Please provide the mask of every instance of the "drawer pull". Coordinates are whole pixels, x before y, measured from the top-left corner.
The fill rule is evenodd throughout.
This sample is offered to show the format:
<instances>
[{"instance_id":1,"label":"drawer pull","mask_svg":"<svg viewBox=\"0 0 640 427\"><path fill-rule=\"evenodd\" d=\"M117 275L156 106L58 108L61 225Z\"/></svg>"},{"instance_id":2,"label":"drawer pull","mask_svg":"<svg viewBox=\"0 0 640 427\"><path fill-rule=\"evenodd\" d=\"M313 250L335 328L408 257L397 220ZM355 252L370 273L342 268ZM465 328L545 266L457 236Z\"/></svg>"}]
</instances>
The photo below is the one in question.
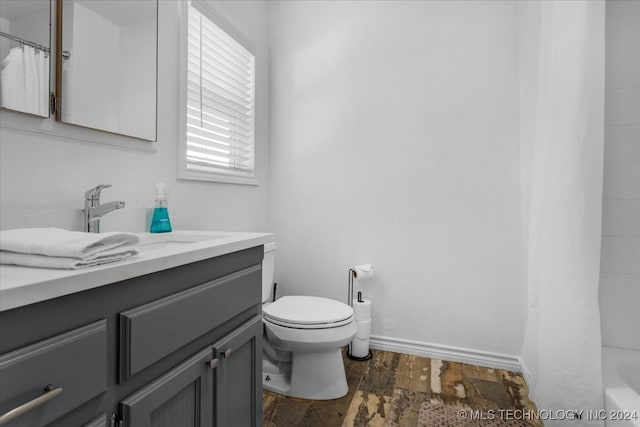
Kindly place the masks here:
<instances>
[{"instance_id":1,"label":"drawer pull","mask_svg":"<svg viewBox=\"0 0 640 427\"><path fill-rule=\"evenodd\" d=\"M210 368L212 369L216 369L218 367L218 363L219 363L217 358L216 358L207 363Z\"/></svg>"},{"instance_id":2,"label":"drawer pull","mask_svg":"<svg viewBox=\"0 0 640 427\"><path fill-rule=\"evenodd\" d=\"M225 358L229 358L230 357L232 353L232 349L227 349L224 353L223 351L223 355Z\"/></svg>"},{"instance_id":3,"label":"drawer pull","mask_svg":"<svg viewBox=\"0 0 640 427\"><path fill-rule=\"evenodd\" d=\"M3 414L0 418L0 426L22 415L43 405L63 392L63 388L58 388L54 389L50 384L44 390L44 394Z\"/></svg>"}]
</instances>

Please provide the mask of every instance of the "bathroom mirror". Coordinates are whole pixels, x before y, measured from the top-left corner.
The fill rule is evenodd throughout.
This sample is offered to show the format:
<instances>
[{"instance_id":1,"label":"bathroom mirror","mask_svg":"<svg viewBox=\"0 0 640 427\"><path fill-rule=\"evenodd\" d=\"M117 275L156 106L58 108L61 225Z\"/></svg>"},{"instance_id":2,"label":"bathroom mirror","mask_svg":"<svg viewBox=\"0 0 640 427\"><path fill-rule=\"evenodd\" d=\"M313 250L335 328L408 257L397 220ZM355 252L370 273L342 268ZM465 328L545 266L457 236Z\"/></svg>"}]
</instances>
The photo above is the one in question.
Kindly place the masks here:
<instances>
[{"instance_id":1,"label":"bathroom mirror","mask_svg":"<svg viewBox=\"0 0 640 427\"><path fill-rule=\"evenodd\" d=\"M157 63L157 0L58 0L57 13L56 95L58 99L55 118L61 122L151 141L156 141Z\"/></svg>"},{"instance_id":2,"label":"bathroom mirror","mask_svg":"<svg viewBox=\"0 0 640 427\"><path fill-rule=\"evenodd\" d=\"M0 0L0 48L1 68L0 91L0 107L6 109L43 117L49 117L50 45L51 19L51 4L49 0Z\"/></svg>"}]
</instances>

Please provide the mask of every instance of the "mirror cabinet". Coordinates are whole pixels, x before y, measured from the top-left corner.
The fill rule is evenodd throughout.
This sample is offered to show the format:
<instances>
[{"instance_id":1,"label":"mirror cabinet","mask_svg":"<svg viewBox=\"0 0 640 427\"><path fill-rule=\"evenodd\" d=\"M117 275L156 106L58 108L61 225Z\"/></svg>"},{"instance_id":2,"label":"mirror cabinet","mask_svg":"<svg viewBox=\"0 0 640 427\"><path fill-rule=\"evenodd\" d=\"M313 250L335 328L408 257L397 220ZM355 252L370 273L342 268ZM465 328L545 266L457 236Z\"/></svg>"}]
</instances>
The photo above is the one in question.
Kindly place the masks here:
<instances>
[{"instance_id":1,"label":"mirror cabinet","mask_svg":"<svg viewBox=\"0 0 640 427\"><path fill-rule=\"evenodd\" d=\"M156 141L157 115L157 60L158 0L1 0L0 7L2 66L2 83L0 87L1 108L47 118L51 113L58 122L149 141ZM54 91L50 90L50 82L54 83ZM55 43L50 42L53 32Z\"/></svg>"},{"instance_id":2,"label":"mirror cabinet","mask_svg":"<svg viewBox=\"0 0 640 427\"><path fill-rule=\"evenodd\" d=\"M156 139L157 2L146 0L129 0L125 2L118 0L58 0L57 19L60 29L57 33L56 45L61 47L56 59L56 90L57 98L56 119L66 123L92 128L152 141Z\"/></svg>"}]
</instances>

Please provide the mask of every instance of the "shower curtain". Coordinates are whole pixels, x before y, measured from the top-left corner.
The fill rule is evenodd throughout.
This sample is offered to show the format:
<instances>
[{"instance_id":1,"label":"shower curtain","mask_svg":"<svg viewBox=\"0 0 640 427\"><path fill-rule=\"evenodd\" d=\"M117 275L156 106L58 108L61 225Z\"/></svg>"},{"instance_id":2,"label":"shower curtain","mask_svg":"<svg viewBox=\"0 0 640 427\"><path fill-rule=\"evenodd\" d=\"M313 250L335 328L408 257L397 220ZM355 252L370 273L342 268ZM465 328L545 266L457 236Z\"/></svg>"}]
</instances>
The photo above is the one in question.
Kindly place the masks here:
<instances>
[{"instance_id":1,"label":"shower curtain","mask_svg":"<svg viewBox=\"0 0 640 427\"><path fill-rule=\"evenodd\" d=\"M539 2L540 20L538 45L537 100L535 126L531 159L528 242L528 315L521 361L530 387L530 394L540 410L549 410L552 419L544 420L545 426L601 425L601 421L585 419L559 420L560 411L602 410L601 343L598 292L600 257L604 125L604 39L605 1L592 0L544 1Z\"/></svg>"},{"instance_id":2,"label":"shower curtain","mask_svg":"<svg viewBox=\"0 0 640 427\"><path fill-rule=\"evenodd\" d=\"M5 108L42 116L48 116L49 82L49 57L45 52L26 45L10 49L9 53L2 63L2 69L0 79L0 105Z\"/></svg>"}]
</instances>

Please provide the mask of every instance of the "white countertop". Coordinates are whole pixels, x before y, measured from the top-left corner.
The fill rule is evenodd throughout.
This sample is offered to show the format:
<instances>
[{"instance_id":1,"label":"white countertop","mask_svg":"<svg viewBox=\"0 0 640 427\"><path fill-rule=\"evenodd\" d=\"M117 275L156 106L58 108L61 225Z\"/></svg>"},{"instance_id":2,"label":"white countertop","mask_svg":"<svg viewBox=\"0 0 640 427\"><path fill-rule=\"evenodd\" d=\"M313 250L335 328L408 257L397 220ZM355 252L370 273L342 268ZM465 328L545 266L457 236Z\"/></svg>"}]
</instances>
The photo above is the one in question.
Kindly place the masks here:
<instances>
[{"instance_id":1,"label":"white countertop","mask_svg":"<svg viewBox=\"0 0 640 427\"><path fill-rule=\"evenodd\" d=\"M204 231L175 231L171 233L158 234L138 233L141 237L140 254L128 260L79 270L60 270L24 267L8 265L0 265L0 311L7 310L42 301L90 289L171 268L261 245L275 240L275 235L270 233L226 232ZM192 236L195 241L189 241Z\"/></svg>"}]
</instances>

